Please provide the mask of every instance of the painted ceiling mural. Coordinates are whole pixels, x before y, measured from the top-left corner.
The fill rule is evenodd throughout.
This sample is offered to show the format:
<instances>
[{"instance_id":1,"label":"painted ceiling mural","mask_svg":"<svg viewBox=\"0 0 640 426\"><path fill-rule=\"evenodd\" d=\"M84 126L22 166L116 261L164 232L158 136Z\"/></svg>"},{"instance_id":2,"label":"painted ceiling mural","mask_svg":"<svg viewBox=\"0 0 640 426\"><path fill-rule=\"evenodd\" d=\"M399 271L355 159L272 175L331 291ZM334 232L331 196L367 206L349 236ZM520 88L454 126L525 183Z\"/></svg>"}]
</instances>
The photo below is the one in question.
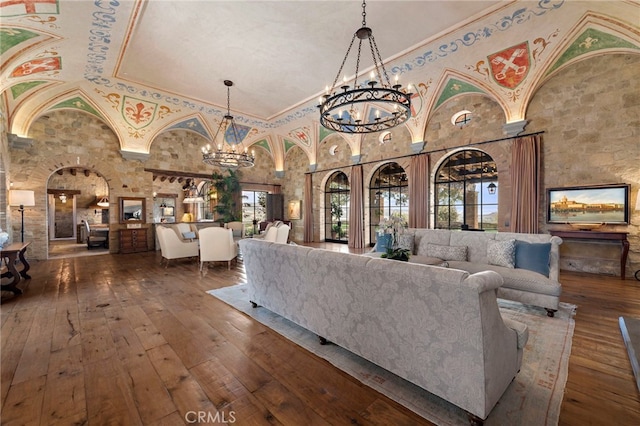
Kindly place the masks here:
<instances>
[{"instance_id":1,"label":"painted ceiling mural","mask_svg":"<svg viewBox=\"0 0 640 426\"><path fill-rule=\"evenodd\" d=\"M125 78L118 73L137 24L146 11L143 0L121 1L14 0L0 2L0 55L0 91L8 118L10 132L25 137L33 120L53 109L73 108L94 115L107 123L118 137L122 152L148 153L154 140L160 133L175 129L191 130L210 141L226 111L224 106L190 98ZM451 98L470 93L481 93L495 100L503 109L505 123L522 122L526 125L528 103L539 85L560 69L590 55L626 52L640 54L640 4L632 2L614 1L570 2L562 0L518 1L494 6L477 18L427 41L384 64L392 76L399 76L412 92L412 118L405 125L411 136L409 143L422 143L426 125L434 112ZM282 166L287 152L297 145L305 152L311 165L315 164L319 144L333 132L319 126L317 100L305 100L272 117L264 118L234 113L245 146L254 145L273 155L277 168ZM342 136L354 152L358 152L359 137Z\"/></svg>"}]
</instances>

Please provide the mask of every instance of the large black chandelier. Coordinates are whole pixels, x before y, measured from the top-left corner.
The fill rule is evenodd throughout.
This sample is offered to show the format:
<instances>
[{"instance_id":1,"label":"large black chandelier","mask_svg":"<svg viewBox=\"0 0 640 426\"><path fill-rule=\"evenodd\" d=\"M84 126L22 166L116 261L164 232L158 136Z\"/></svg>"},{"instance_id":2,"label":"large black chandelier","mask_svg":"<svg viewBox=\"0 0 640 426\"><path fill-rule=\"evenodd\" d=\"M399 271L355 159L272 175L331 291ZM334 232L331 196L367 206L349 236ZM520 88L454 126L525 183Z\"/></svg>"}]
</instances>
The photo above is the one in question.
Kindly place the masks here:
<instances>
[{"instance_id":1,"label":"large black chandelier","mask_svg":"<svg viewBox=\"0 0 640 426\"><path fill-rule=\"evenodd\" d=\"M203 161L207 164L223 168L244 168L253 167L255 163L255 152L249 153L243 142L233 117L230 113L230 87L233 86L233 82L229 80L224 80L224 83L227 88L227 113L223 118L219 125L213 138L215 144L217 140L217 146L213 150L210 144L202 147ZM218 142L218 136L221 132L221 140Z\"/></svg>"},{"instance_id":2,"label":"large black chandelier","mask_svg":"<svg viewBox=\"0 0 640 426\"><path fill-rule=\"evenodd\" d=\"M326 88L325 94L319 98L320 122L325 128L343 133L360 134L377 132L395 127L406 122L411 117L411 94L407 90L403 92L396 76L395 83L391 84L371 29L366 26L366 1L362 2L362 27L355 32L332 86ZM369 44L372 55L374 69L371 73L369 81L359 85L358 77L361 49L363 40L369 40ZM336 85L357 36L359 40L353 88L346 84L346 77L340 87Z\"/></svg>"}]
</instances>

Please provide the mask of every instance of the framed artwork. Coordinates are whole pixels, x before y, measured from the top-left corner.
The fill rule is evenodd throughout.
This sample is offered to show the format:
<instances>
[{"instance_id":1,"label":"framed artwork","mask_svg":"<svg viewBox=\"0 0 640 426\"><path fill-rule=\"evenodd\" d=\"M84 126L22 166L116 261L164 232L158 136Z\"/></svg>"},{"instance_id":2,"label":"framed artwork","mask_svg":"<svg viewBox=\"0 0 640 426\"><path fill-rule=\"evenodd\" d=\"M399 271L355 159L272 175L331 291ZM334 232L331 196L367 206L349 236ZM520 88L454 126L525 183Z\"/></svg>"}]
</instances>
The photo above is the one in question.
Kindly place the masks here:
<instances>
[{"instance_id":1,"label":"framed artwork","mask_svg":"<svg viewBox=\"0 0 640 426\"><path fill-rule=\"evenodd\" d=\"M617 224L629 224L629 202L630 184L609 184L607 185L579 186L575 187L553 188L547 189L547 223L554 223L573 224L588 223Z\"/></svg>"},{"instance_id":2,"label":"framed artwork","mask_svg":"<svg viewBox=\"0 0 640 426\"><path fill-rule=\"evenodd\" d=\"M301 219L301 200L293 200L289 202L288 207L288 217L290 220L293 219Z\"/></svg>"}]
</instances>

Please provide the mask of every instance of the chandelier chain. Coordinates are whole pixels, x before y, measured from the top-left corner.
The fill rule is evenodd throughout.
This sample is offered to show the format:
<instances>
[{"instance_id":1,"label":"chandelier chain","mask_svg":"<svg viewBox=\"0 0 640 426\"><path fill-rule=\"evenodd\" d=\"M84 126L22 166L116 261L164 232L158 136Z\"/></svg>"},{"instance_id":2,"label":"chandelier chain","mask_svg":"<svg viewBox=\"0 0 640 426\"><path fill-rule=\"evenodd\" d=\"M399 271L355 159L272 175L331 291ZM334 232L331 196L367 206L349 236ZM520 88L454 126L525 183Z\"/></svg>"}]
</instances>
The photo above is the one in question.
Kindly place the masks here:
<instances>
[{"instance_id":1,"label":"chandelier chain","mask_svg":"<svg viewBox=\"0 0 640 426\"><path fill-rule=\"evenodd\" d=\"M331 88L327 87L326 93L319 98L320 122L325 128L343 133L360 134L378 132L392 128L405 123L411 116L411 94L408 89L403 90L396 77L396 83L392 85L371 29L366 26L366 0L362 0L362 27L357 30L352 38ZM342 86L337 86L338 82L350 53L353 48L355 37L359 38L353 86L347 85L346 78ZM363 39L369 39L369 47L372 57L374 70L368 82L365 77L359 75ZM359 76L365 79L363 84L358 84Z\"/></svg>"},{"instance_id":2,"label":"chandelier chain","mask_svg":"<svg viewBox=\"0 0 640 426\"><path fill-rule=\"evenodd\" d=\"M337 87L337 83L345 64L348 57L354 41L356 37L356 33L354 33L350 44L346 54L342 61L342 62L331 87L330 86L330 91L332 91Z\"/></svg>"},{"instance_id":3,"label":"chandelier chain","mask_svg":"<svg viewBox=\"0 0 640 426\"><path fill-rule=\"evenodd\" d=\"M360 39L359 42L358 47L358 51L356 63L355 73L354 84L354 88L358 88L357 80L358 78L359 67L360 63L361 47L362 43L362 39Z\"/></svg>"},{"instance_id":4,"label":"chandelier chain","mask_svg":"<svg viewBox=\"0 0 640 426\"><path fill-rule=\"evenodd\" d=\"M379 62L380 68L382 68L383 74L388 87L391 87L391 83L386 70L376 43L375 39L372 35L370 39L370 43L373 59L374 57L374 65L379 76L381 84L385 84L382 80L382 76L378 68L378 63L375 58L377 58ZM375 48L375 53L373 52Z\"/></svg>"}]
</instances>

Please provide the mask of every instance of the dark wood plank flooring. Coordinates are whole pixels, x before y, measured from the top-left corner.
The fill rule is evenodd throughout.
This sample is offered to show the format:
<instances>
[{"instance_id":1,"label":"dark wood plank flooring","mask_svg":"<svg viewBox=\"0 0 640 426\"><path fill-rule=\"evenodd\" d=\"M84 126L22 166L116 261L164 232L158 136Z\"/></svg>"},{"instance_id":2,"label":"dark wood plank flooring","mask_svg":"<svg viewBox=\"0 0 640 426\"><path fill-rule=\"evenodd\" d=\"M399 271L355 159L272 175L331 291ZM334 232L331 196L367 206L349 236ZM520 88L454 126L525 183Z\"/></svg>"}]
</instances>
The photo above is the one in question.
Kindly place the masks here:
<instances>
[{"instance_id":1,"label":"dark wood plank flooring","mask_svg":"<svg viewBox=\"0 0 640 426\"><path fill-rule=\"evenodd\" d=\"M204 292L245 281L241 260L229 272L223 263L210 266L205 276L199 275L196 261L173 261L168 268L161 267L159 251L136 254L65 258L32 263L32 280L20 284L26 290L23 296L4 298L1 307L1 420L3 425L113 424L175 425L197 420L197 412L210 413L201 423L212 423L306 425L326 424L409 425L430 424L416 415ZM640 425L640 399L618 324L618 316L640 317L640 281L584 274L562 273L563 301L578 305L569 374L559 425ZM348 251L345 245L315 244L332 250Z\"/></svg>"}]
</instances>

